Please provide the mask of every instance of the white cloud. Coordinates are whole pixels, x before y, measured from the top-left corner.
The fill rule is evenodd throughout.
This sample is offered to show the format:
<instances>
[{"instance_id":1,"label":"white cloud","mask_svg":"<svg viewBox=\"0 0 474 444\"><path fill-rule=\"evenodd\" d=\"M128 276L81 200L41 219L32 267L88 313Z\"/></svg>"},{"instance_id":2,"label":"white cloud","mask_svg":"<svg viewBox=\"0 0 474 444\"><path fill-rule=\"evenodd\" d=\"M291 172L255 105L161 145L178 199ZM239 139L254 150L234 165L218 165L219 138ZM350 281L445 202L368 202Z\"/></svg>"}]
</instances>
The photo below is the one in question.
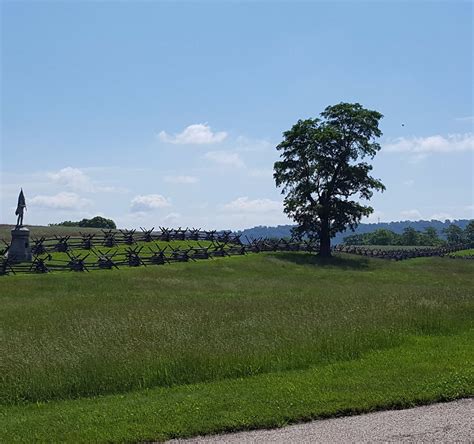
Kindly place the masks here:
<instances>
[{"instance_id":1,"label":"white cloud","mask_svg":"<svg viewBox=\"0 0 474 444\"><path fill-rule=\"evenodd\" d=\"M474 116L467 116L463 117L461 117L454 119L458 121L465 122L474 123Z\"/></svg>"},{"instance_id":2,"label":"white cloud","mask_svg":"<svg viewBox=\"0 0 474 444\"><path fill-rule=\"evenodd\" d=\"M235 153L223 151L210 151L205 154L205 158L217 164L224 166L236 167L240 168L245 166L243 161L240 157L238 153Z\"/></svg>"},{"instance_id":3,"label":"white cloud","mask_svg":"<svg viewBox=\"0 0 474 444\"><path fill-rule=\"evenodd\" d=\"M418 210L414 209L410 209L412 210L405 210L400 213L403 220L418 220L422 219L422 215L421 214Z\"/></svg>"},{"instance_id":4,"label":"white cloud","mask_svg":"<svg viewBox=\"0 0 474 444\"><path fill-rule=\"evenodd\" d=\"M29 200L29 204L33 206L51 209L79 209L89 205L91 202L90 200L82 198L75 193L67 192L62 192L55 195L39 195L35 196Z\"/></svg>"},{"instance_id":5,"label":"white cloud","mask_svg":"<svg viewBox=\"0 0 474 444\"><path fill-rule=\"evenodd\" d=\"M146 212L161 208L168 207L172 204L163 196L158 194L150 194L148 195L139 195L134 197L131 202L131 212Z\"/></svg>"},{"instance_id":6,"label":"white cloud","mask_svg":"<svg viewBox=\"0 0 474 444\"><path fill-rule=\"evenodd\" d=\"M222 142L227 136L227 132L212 132L211 128L206 124L193 124L186 127L182 132L172 136L163 131L159 132L159 139L164 142L175 144L210 144Z\"/></svg>"},{"instance_id":7,"label":"white cloud","mask_svg":"<svg viewBox=\"0 0 474 444\"><path fill-rule=\"evenodd\" d=\"M198 182L199 180L197 177L193 176L183 176L179 175L177 176L165 176L164 179L165 182L177 184L193 184Z\"/></svg>"},{"instance_id":8,"label":"white cloud","mask_svg":"<svg viewBox=\"0 0 474 444\"><path fill-rule=\"evenodd\" d=\"M94 191L94 187L90 178L84 172L79 169L70 167L66 167L54 173L47 173L47 175L50 179L59 184L76 191L89 192Z\"/></svg>"},{"instance_id":9,"label":"white cloud","mask_svg":"<svg viewBox=\"0 0 474 444\"><path fill-rule=\"evenodd\" d=\"M256 152L275 151L276 152L275 148L276 144L274 144L267 140L263 139L250 139L246 137L242 136L238 136L236 140L236 150L243 152Z\"/></svg>"},{"instance_id":10,"label":"white cloud","mask_svg":"<svg viewBox=\"0 0 474 444\"><path fill-rule=\"evenodd\" d=\"M169 226L173 226L176 225L181 218L181 215L178 213L173 212L169 214L163 219L164 224Z\"/></svg>"},{"instance_id":11,"label":"white cloud","mask_svg":"<svg viewBox=\"0 0 474 444\"><path fill-rule=\"evenodd\" d=\"M447 213L441 212L442 213L437 213L432 215L430 218L430 220L440 220L438 221L452 220L454 219L453 216Z\"/></svg>"},{"instance_id":12,"label":"white cloud","mask_svg":"<svg viewBox=\"0 0 474 444\"><path fill-rule=\"evenodd\" d=\"M56 172L47 173L47 177L56 183L74 191L95 193L98 192L114 192L119 190L114 187L108 186L103 187L95 184L93 180L80 169L68 166ZM123 191L123 189L119 191Z\"/></svg>"},{"instance_id":13,"label":"white cloud","mask_svg":"<svg viewBox=\"0 0 474 444\"><path fill-rule=\"evenodd\" d=\"M229 212L242 213L240 212L253 213L263 213L275 211L283 211L283 207L282 202L271 200L266 198L251 200L247 197L240 197L224 205L224 210Z\"/></svg>"},{"instance_id":14,"label":"white cloud","mask_svg":"<svg viewBox=\"0 0 474 444\"><path fill-rule=\"evenodd\" d=\"M403 180L403 185L408 186L406 187L410 187L414 185L415 181L413 179L409 179L404 181Z\"/></svg>"},{"instance_id":15,"label":"white cloud","mask_svg":"<svg viewBox=\"0 0 474 444\"><path fill-rule=\"evenodd\" d=\"M430 153L450 153L455 152L470 151L474 150L474 133L467 133L463 134L452 134L445 137L440 135L437 135L425 137L416 137L406 138L402 137L384 145L384 150L390 152L402 152L413 153L419 155L426 155Z\"/></svg>"},{"instance_id":16,"label":"white cloud","mask_svg":"<svg viewBox=\"0 0 474 444\"><path fill-rule=\"evenodd\" d=\"M267 169L251 169L248 174L252 177L259 178L272 179L273 177L273 170L269 168Z\"/></svg>"}]
</instances>

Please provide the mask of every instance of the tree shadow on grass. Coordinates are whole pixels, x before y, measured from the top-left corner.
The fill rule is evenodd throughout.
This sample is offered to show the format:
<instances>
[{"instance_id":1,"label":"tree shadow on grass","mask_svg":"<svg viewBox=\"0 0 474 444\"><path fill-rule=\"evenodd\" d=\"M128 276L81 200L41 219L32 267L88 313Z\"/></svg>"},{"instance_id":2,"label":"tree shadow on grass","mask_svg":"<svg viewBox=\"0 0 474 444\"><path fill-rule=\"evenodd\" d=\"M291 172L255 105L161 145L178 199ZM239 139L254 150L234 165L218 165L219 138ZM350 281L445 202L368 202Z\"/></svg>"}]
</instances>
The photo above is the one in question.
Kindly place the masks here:
<instances>
[{"instance_id":1,"label":"tree shadow on grass","mask_svg":"<svg viewBox=\"0 0 474 444\"><path fill-rule=\"evenodd\" d=\"M273 253L269 253L270 256L276 259L283 261L291 262L298 265L308 265L322 267L333 267L343 269L366 270L370 267L368 258L362 257L355 257L338 255L334 255L329 258L322 258L315 254L296 252L277 252Z\"/></svg>"}]
</instances>

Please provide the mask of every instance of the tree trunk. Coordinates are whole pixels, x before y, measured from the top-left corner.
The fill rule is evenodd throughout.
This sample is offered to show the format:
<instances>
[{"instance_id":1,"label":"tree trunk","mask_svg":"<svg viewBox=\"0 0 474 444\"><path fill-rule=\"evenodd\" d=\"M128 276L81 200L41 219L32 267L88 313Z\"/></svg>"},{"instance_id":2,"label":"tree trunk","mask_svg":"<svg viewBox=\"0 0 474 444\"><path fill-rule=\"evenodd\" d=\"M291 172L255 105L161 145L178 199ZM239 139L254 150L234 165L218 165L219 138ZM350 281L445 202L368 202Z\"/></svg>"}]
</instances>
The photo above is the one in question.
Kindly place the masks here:
<instances>
[{"instance_id":1,"label":"tree trunk","mask_svg":"<svg viewBox=\"0 0 474 444\"><path fill-rule=\"evenodd\" d=\"M324 218L321 222L320 241L320 249L319 256L324 258L331 257L331 247L330 242L331 242L329 226L329 220L324 220Z\"/></svg>"}]
</instances>

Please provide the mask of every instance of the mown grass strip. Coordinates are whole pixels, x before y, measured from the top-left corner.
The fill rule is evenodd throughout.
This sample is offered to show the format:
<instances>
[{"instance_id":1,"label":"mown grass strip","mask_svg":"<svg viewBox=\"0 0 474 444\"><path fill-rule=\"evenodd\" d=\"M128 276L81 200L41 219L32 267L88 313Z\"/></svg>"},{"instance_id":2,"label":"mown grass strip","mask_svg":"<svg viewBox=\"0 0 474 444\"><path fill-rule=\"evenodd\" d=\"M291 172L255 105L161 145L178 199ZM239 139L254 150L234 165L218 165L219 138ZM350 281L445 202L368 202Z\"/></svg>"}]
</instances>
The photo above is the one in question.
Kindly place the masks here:
<instances>
[{"instance_id":1,"label":"mown grass strip","mask_svg":"<svg viewBox=\"0 0 474 444\"><path fill-rule=\"evenodd\" d=\"M252 377L165 388L158 388L118 395L15 406L0 406L0 442L130 442L156 440L246 429L281 426L293 422L345 414L352 414L386 408L398 408L474 395L474 375L472 361L474 354L474 330L462 334L439 337L414 337L401 347L369 353L358 359L304 370L265 374Z\"/></svg>"}]
</instances>

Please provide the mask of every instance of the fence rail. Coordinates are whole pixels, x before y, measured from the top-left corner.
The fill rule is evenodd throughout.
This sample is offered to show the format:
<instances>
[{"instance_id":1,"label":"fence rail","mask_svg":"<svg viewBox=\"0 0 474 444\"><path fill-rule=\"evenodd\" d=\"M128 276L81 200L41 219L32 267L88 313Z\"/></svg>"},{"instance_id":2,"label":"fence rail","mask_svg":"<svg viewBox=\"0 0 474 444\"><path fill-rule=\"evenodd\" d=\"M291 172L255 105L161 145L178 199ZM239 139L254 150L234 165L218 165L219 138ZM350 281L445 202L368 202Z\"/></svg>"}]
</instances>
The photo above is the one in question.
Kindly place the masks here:
<instances>
[{"instance_id":1,"label":"fence rail","mask_svg":"<svg viewBox=\"0 0 474 444\"><path fill-rule=\"evenodd\" d=\"M296 252L301 251L314 253L319 250L319 243L314 241L291 239L247 239L244 244L239 237L231 232L203 231L193 229L175 230L160 228L159 232L142 229L138 233L134 230L109 231L103 230L101 235L83 233L80 237L58 236L51 238L41 237L33 240L32 250L34 257L33 262L23 263L15 263L2 254L8 252L8 244L1 254L0 261L0 275L27 273L44 273L56 271L67 271L86 272L94 270L157 265L162 265L174 262L186 262L262 252ZM453 257L452 253L467 248L461 245L445 247L418 247L411 249L383 249L360 246L336 245L333 251L391 260L403 260L417 257L438 256L446 256ZM196 241L195 245L174 247L170 244L164 246L156 241L170 242L175 240L186 241ZM119 245L127 245L122 251L112 249ZM208 245L201 245L199 241L209 241ZM60 258L56 253L64 253Z\"/></svg>"},{"instance_id":2,"label":"fence rail","mask_svg":"<svg viewBox=\"0 0 474 444\"><path fill-rule=\"evenodd\" d=\"M31 248L32 254L36 255L55 252L65 252L78 249L89 250L99 247L106 247L110 248L122 245L132 245L143 242L151 243L157 241L171 242L172 241L205 241L238 244L241 244L240 236L230 231L205 231L193 228L185 228L171 229L159 226L159 230L140 228L140 231L134 230L101 230L101 233L83 233L79 236L61 235L56 235L53 237L33 237L31 243ZM4 241L6 247L1 253L6 253L8 249L8 244Z\"/></svg>"},{"instance_id":3,"label":"fence rail","mask_svg":"<svg viewBox=\"0 0 474 444\"><path fill-rule=\"evenodd\" d=\"M162 265L174 262L186 262L253 253L272 251L298 251L315 252L318 248L318 244L305 241L297 241L261 239L250 241L246 244L241 243L238 236L223 236L230 241L224 242L214 240L208 245L201 245L197 240L197 245L175 248L170 244L165 246L152 242L137 245L131 244L123 251L112 251L112 247L107 250L102 247L92 247L86 252L75 252L68 243L68 248L58 248L56 243L51 251L45 248L40 251L35 251L33 261L28 263L16 263L4 257L0 261L0 275L24 273L45 273L55 271L67 271L86 272L94 270L155 265ZM65 253L61 258L55 257L56 252ZM60 239L63 246L65 239ZM85 250L81 245L80 249Z\"/></svg>"},{"instance_id":4,"label":"fence rail","mask_svg":"<svg viewBox=\"0 0 474 444\"><path fill-rule=\"evenodd\" d=\"M334 251L371 257L395 260L404 260L419 257L444 256L450 255L454 252L470 248L464 245L458 245L439 247L417 247L410 249L405 249L401 248L395 249L388 249L376 248L365 246L347 245L339 244L334 247Z\"/></svg>"}]
</instances>

